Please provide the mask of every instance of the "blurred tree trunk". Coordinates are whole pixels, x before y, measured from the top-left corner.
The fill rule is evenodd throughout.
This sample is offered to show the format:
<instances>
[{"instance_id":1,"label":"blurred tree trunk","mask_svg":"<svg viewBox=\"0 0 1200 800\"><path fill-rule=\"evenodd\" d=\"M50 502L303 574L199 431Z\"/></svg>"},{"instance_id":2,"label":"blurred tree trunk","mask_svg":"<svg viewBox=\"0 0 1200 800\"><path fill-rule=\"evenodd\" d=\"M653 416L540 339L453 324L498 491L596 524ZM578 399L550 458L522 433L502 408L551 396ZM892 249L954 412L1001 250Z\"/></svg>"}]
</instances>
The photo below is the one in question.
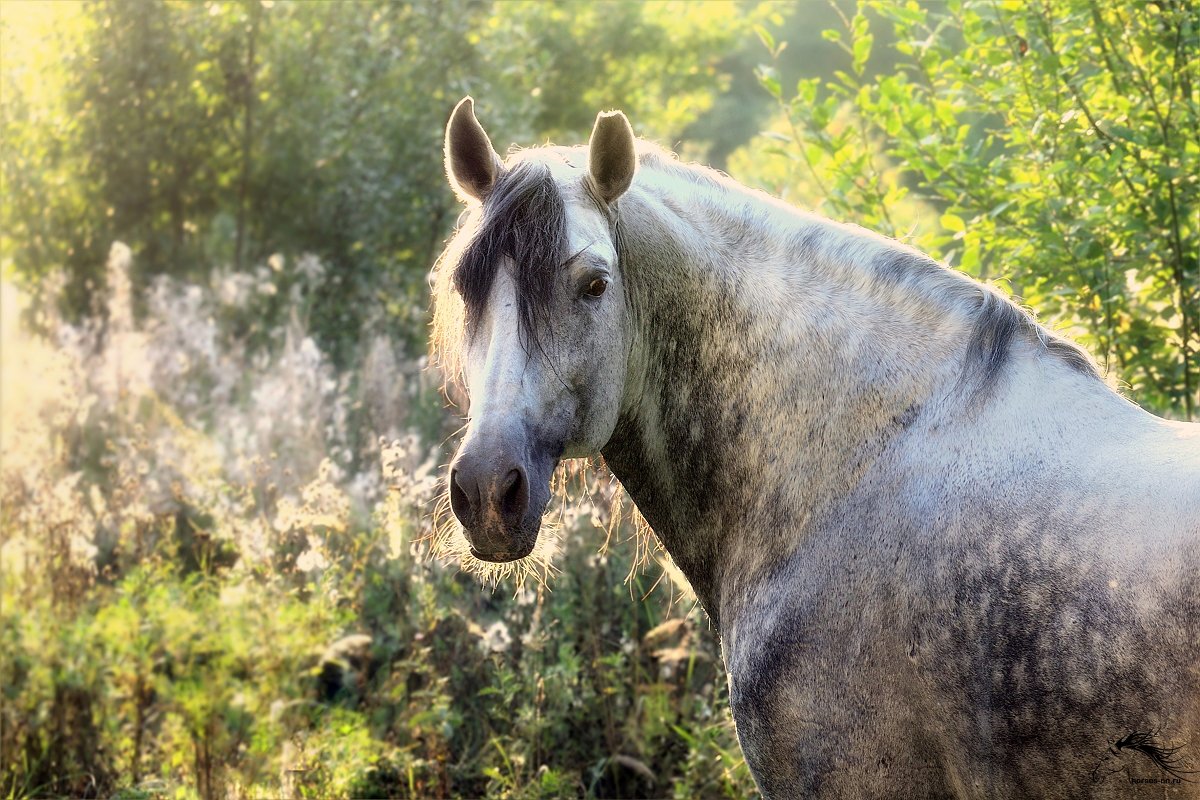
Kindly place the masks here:
<instances>
[{"instance_id":1,"label":"blurred tree trunk","mask_svg":"<svg viewBox=\"0 0 1200 800\"><path fill-rule=\"evenodd\" d=\"M241 171L238 193L238 207L236 221L235 262L237 270L241 271L244 266L244 256L248 190L253 138L253 114L256 91L256 42L261 12L261 4L255 0L249 2L249 19L247 33L247 55L243 85L244 99L243 134L241 152Z\"/></svg>"}]
</instances>

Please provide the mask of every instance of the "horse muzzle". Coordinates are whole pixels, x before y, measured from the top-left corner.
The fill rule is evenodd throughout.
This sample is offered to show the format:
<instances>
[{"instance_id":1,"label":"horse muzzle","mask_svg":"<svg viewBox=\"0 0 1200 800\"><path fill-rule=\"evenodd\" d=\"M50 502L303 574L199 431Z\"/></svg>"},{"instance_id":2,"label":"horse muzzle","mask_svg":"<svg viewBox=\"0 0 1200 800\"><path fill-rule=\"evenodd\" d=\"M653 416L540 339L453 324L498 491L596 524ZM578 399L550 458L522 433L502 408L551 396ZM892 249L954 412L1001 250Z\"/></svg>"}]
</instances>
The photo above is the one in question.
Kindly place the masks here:
<instances>
[{"instance_id":1,"label":"horse muzzle","mask_svg":"<svg viewBox=\"0 0 1200 800\"><path fill-rule=\"evenodd\" d=\"M470 436L460 449L451 466L449 486L452 509L464 529L472 555L484 561L503 562L518 560L530 554L536 543L542 516L549 499L549 480L557 461L548 449L536 446L525 436L510 431L487 435Z\"/></svg>"}]
</instances>

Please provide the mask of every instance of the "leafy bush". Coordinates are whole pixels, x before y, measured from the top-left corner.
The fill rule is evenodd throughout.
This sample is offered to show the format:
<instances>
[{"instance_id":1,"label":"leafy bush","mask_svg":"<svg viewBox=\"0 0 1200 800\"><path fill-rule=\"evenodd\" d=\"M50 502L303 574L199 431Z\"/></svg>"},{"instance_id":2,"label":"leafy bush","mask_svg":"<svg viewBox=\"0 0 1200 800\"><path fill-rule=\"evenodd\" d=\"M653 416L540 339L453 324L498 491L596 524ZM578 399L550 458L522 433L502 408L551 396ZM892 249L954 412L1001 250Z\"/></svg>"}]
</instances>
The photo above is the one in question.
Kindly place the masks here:
<instances>
[{"instance_id":1,"label":"leafy bush","mask_svg":"<svg viewBox=\"0 0 1200 800\"><path fill-rule=\"evenodd\" d=\"M909 236L922 248L979 277L1003 281L1030 306L1079 337L1144 406L1183 418L1194 417L1200 392L1200 146L1194 133L1200 126L1196 93L1200 80L1200 19L1185 1L1126 5L1085 0L1058 3L961 0L926 6L910 2L859 2L857 13L823 35L843 48L847 64L830 79L803 77L787 93L778 68L760 68L760 84L778 101L784 123L765 144L790 166L775 182L828 213L895 236ZM894 72L871 75L877 31L888 25L902 62ZM764 30L764 41L775 56L781 46Z\"/></svg>"},{"instance_id":2,"label":"leafy bush","mask_svg":"<svg viewBox=\"0 0 1200 800\"><path fill-rule=\"evenodd\" d=\"M745 796L753 786L736 748L717 651L697 610L679 605L664 617L663 590L645 575L624 583L636 548L604 550L594 523L611 523L611 479L591 473L577 499L560 509L563 556L553 587L503 585L494 593L431 556L431 503L438 490L440 443L455 425L435 401L437 381L383 332L373 337L348 372L335 370L305 328L305 299L324 273L317 261L216 273L206 286L161 278L147 292L145 319L134 322L129 249L116 245L108 262L106 307L75 326L55 316L52 295L34 303L4 284L3 426L6 448L0 480L0 686L0 791L10 797L406 797ZM270 299L285 291L292 301L274 308ZM23 316L44 333L33 333L16 322ZM634 535L629 527L615 527L617 539Z\"/></svg>"},{"instance_id":3,"label":"leafy bush","mask_svg":"<svg viewBox=\"0 0 1200 800\"><path fill-rule=\"evenodd\" d=\"M0 154L6 201L0 211L0 245L17 273L36 279L64 266L69 281L62 299L73 315L88 313L107 245L117 238L130 244L137 260L131 279L139 293L159 275L201 283L212 265L230 264L241 274L276 251L291 258L313 252L330 270L308 307L309 329L330 359L342 367L352 362L360 325L385 320L412 346L422 343L426 274L460 210L444 179L440 153L448 111L466 93L475 93L499 149L552 136L575 142L588 133L598 107L622 106L636 118L643 135L672 138L709 108L729 76L720 59L745 39L758 12L744 13L732 3L706 4L681 17L672 7L625 0L601 4L458 0L318 2L94 0L73 14L62 12L49 41L23 61L5 58Z\"/></svg>"}]
</instances>

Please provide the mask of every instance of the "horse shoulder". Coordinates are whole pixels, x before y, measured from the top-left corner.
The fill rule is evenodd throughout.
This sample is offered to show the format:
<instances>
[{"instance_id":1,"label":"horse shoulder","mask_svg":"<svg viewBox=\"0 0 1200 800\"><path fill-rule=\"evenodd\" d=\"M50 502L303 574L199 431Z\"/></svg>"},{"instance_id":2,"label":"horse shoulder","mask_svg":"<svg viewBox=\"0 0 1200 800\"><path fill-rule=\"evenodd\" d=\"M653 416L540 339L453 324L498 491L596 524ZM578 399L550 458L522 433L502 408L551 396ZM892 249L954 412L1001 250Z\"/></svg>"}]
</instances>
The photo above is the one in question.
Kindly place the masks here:
<instances>
[{"instance_id":1,"label":"horse shoulder","mask_svg":"<svg viewBox=\"0 0 1200 800\"><path fill-rule=\"evenodd\" d=\"M890 609L871 592L840 594L821 572L796 558L755 584L752 595L722 622L722 647L729 677L731 707L745 757L765 797L948 797L963 794L952 790L959 768L949 762L935 737L928 735L918 717L923 704L913 693L919 689L910 663L904 657L904 635L892 623Z\"/></svg>"}]
</instances>

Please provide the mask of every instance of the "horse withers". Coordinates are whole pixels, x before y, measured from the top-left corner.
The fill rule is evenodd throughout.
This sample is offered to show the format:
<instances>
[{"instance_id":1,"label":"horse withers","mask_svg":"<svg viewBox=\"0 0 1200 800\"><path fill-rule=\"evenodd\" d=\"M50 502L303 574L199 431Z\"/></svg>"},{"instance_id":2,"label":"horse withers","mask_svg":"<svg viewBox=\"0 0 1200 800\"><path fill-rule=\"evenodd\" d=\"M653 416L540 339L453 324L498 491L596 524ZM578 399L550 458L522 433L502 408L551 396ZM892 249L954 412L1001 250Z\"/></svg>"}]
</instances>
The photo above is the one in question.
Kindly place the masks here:
<instances>
[{"instance_id":1,"label":"horse withers","mask_svg":"<svg viewBox=\"0 0 1200 800\"><path fill-rule=\"evenodd\" d=\"M720 638L739 741L763 796L1020 798L1200 796L1200 426L1163 421L1110 390L1083 349L1043 328L1008 298L892 240L808 214L636 139L624 114L600 114L587 147L539 147L499 158L466 98L454 110L444 139L447 176L469 211L435 269L435 351L470 396L470 425L450 471L448 493L473 559L509 564L535 551L552 473L561 460L600 453L694 589Z\"/></svg>"}]
</instances>

